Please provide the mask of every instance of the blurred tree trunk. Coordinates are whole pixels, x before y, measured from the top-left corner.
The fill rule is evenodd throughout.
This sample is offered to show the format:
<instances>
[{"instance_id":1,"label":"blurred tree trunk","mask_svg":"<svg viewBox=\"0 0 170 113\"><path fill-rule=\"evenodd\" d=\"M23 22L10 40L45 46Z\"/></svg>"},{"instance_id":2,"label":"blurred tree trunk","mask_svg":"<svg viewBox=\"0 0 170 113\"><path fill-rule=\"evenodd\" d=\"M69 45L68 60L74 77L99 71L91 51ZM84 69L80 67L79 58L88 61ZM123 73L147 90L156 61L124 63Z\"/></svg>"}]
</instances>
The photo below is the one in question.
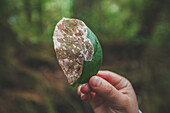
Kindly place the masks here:
<instances>
[{"instance_id":1,"label":"blurred tree trunk","mask_svg":"<svg viewBox=\"0 0 170 113\"><path fill-rule=\"evenodd\" d=\"M12 11L9 9L5 7L10 7L8 2L5 0L1 0L0 3L0 16L1 14L0 23L0 75L1 73L0 78L0 92L2 91L1 88L7 87L7 88L11 86L10 77L12 67L11 64L13 58L11 54L12 54L12 49L15 48L15 44L17 44L16 37L16 35L11 28L8 22L9 17L12 15Z\"/></svg>"},{"instance_id":2,"label":"blurred tree trunk","mask_svg":"<svg viewBox=\"0 0 170 113\"><path fill-rule=\"evenodd\" d=\"M165 7L167 2L167 0L151 0L149 1L145 1L145 5L144 5L145 7L143 11L140 16L141 17L142 17L141 21L141 25L140 29L138 33L138 37L142 38L147 39L151 36L154 29L159 19L160 14Z\"/></svg>"},{"instance_id":3,"label":"blurred tree trunk","mask_svg":"<svg viewBox=\"0 0 170 113\"><path fill-rule=\"evenodd\" d=\"M28 21L31 25L32 21L32 15L31 4L31 0L24 0L24 5L27 18Z\"/></svg>"},{"instance_id":4,"label":"blurred tree trunk","mask_svg":"<svg viewBox=\"0 0 170 113\"><path fill-rule=\"evenodd\" d=\"M16 42L15 37L16 39L16 34L13 32L9 26L9 24L5 22L0 21L0 32L1 36L0 47L0 73L1 71L0 80L0 88L8 87L6 88L8 88L12 86L11 84L10 77L11 73L10 73L12 69L11 63L13 58L12 57L11 53L13 48L15 47Z\"/></svg>"},{"instance_id":5,"label":"blurred tree trunk","mask_svg":"<svg viewBox=\"0 0 170 113\"><path fill-rule=\"evenodd\" d=\"M43 33L43 11L42 7L43 3L43 0L38 0L37 8L39 15L39 19L38 23L39 31L40 34Z\"/></svg>"}]
</instances>

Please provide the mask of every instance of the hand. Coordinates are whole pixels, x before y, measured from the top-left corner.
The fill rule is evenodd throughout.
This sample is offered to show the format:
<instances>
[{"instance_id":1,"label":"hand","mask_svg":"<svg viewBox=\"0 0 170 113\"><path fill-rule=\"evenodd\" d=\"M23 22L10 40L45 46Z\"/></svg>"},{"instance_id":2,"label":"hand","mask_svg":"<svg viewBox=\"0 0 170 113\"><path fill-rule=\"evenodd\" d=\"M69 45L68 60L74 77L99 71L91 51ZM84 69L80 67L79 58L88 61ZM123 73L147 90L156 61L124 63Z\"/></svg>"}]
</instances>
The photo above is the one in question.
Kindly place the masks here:
<instances>
[{"instance_id":1,"label":"hand","mask_svg":"<svg viewBox=\"0 0 170 113\"><path fill-rule=\"evenodd\" d=\"M90 78L89 82L78 87L78 94L81 95L81 98L83 101L90 100L90 102L95 113L138 113L138 105L135 93L131 84L127 79L115 73L108 71L99 71L97 75Z\"/></svg>"}]
</instances>

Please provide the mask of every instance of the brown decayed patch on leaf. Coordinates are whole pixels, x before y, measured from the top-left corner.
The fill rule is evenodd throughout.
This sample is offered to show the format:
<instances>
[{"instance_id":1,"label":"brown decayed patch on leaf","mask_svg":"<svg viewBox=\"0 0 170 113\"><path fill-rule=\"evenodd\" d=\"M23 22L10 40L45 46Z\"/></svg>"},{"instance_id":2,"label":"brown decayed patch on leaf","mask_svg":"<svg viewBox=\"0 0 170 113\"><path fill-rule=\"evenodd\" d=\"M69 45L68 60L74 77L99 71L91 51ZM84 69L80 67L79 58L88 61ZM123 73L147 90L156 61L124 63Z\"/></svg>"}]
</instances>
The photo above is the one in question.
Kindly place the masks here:
<instances>
[{"instance_id":1,"label":"brown decayed patch on leaf","mask_svg":"<svg viewBox=\"0 0 170 113\"><path fill-rule=\"evenodd\" d=\"M83 66L84 61L91 61L94 53L94 49L92 44L88 38L87 37L87 26L81 21L77 19L73 19L63 18L63 19L59 21L59 22L56 26L53 37L55 51L60 65L66 76L68 80L69 84L73 84L80 76L82 74Z\"/></svg>"}]
</instances>

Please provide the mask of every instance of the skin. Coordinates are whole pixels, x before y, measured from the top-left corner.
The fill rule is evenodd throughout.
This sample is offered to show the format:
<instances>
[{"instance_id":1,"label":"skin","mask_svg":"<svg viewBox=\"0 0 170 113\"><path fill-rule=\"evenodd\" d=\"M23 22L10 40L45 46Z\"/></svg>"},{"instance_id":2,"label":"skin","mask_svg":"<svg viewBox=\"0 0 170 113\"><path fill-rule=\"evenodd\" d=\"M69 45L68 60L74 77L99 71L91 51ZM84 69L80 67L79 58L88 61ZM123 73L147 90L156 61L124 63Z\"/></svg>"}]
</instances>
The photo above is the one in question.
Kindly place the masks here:
<instances>
[{"instance_id":1,"label":"skin","mask_svg":"<svg viewBox=\"0 0 170 113\"><path fill-rule=\"evenodd\" d=\"M97 75L90 78L89 82L85 84L80 85L78 88L78 94L80 95L82 100L85 101L89 100L95 113L138 113L138 105L135 92L130 82L125 78L115 73L108 71L99 71Z\"/></svg>"}]
</instances>

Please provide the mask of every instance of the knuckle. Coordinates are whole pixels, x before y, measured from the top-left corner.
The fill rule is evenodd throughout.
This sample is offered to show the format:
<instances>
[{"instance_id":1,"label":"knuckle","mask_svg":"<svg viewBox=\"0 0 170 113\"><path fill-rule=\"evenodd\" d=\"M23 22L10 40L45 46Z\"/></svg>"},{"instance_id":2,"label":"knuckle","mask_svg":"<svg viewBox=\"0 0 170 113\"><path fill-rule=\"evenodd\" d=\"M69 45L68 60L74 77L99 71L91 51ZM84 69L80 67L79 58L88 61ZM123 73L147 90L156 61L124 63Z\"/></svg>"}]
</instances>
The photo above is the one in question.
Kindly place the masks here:
<instances>
[{"instance_id":1,"label":"knuckle","mask_svg":"<svg viewBox=\"0 0 170 113\"><path fill-rule=\"evenodd\" d=\"M122 78L122 85L125 87L131 87L131 83L130 82L127 78L123 77Z\"/></svg>"},{"instance_id":2,"label":"knuckle","mask_svg":"<svg viewBox=\"0 0 170 113\"><path fill-rule=\"evenodd\" d=\"M127 79L128 78L123 77L123 79L129 83L131 82Z\"/></svg>"}]
</instances>

